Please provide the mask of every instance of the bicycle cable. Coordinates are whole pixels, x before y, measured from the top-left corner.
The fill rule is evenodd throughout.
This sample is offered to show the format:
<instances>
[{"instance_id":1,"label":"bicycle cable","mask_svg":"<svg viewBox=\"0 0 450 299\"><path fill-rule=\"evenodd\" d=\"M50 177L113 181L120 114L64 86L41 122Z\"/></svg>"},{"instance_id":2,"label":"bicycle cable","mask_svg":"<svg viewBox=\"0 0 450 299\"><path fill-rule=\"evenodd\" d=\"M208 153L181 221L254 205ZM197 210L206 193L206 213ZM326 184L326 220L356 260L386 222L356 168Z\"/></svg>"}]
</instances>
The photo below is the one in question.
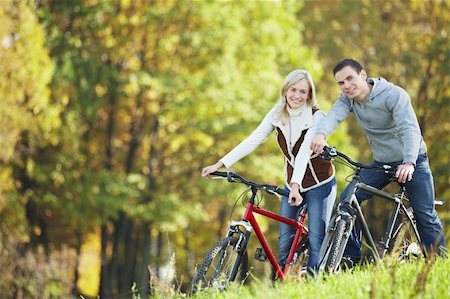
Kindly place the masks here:
<instances>
[{"instance_id":1,"label":"bicycle cable","mask_svg":"<svg viewBox=\"0 0 450 299\"><path fill-rule=\"evenodd\" d=\"M257 192L255 200L255 206L257 206L258 207L261 202L262 202L264 198L264 194L262 190L259 190L259 192Z\"/></svg>"},{"instance_id":2,"label":"bicycle cable","mask_svg":"<svg viewBox=\"0 0 450 299\"><path fill-rule=\"evenodd\" d=\"M345 166L351 169L352 169L352 173L346 176L345 179L346 182L350 182L352 177L356 174L357 170L357 168L353 165L341 157L338 157L338 159L334 158L333 160L336 164L340 164Z\"/></svg>"},{"instance_id":3,"label":"bicycle cable","mask_svg":"<svg viewBox=\"0 0 450 299\"><path fill-rule=\"evenodd\" d=\"M248 188L242 192L237 198L234 204L233 205L229 218L229 222L231 221L233 214L238 202L241 201L243 204L244 196L252 189Z\"/></svg>"},{"instance_id":4,"label":"bicycle cable","mask_svg":"<svg viewBox=\"0 0 450 299\"><path fill-rule=\"evenodd\" d=\"M370 167L358 167L352 164L342 157L339 156L332 159L336 164L340 164L345 166L351 169L353 172L345 177L345 181L350 183L352 179L358 170L358 168L365 168L368 170L375 172L384 172L386 173L387 171L391 172L392 176L391 180L389 181L396 181L395 174L396 167L388 170L389 169L382 169L374 166ZM359 178L362 183L366 183L363 178Z\"/></svg>"}]
</instances>

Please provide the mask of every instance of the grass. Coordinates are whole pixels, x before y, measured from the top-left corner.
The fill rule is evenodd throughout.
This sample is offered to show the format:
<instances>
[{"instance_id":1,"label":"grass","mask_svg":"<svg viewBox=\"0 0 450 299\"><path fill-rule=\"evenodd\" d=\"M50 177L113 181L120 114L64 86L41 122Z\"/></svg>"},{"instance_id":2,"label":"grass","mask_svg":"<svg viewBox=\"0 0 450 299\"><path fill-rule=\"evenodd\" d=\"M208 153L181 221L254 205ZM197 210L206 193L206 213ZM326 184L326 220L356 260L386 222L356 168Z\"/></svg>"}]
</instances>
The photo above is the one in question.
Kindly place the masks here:
<instances>
[{"instance_id":1,"label":"grass","mask_svg":"<svg viewBox=\"0 0 450 299\"><path fill-rule=\"evenodd\" d=\"M206 298L236 299L253 298L337 298L416 298L450 298L450 258L438 258L427 260L416 260L400 264L388 260L376 265L369 265L355 268L350 272L342 272L338 275L328 276L323 276L317 279L310 279L303 281L291 279L273 284L270 282L253 280L252 285L246 286L236 284L231 286L226 292L221 292L210 290L197 294L191 298L195 299ZM173 292L169 294L158 293L154 298L182 298L187 296Z\"/></svg>"}]
</instances>

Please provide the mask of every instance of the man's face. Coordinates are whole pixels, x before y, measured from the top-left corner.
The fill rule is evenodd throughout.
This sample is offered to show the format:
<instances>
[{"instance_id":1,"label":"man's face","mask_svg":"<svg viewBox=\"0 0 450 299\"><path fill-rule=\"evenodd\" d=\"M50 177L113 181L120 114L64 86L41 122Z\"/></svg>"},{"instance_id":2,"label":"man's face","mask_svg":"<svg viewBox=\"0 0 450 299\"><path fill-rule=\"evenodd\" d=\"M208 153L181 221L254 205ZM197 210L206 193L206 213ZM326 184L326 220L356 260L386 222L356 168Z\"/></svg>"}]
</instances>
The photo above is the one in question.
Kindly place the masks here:
<instances>
[{"instance_id":1,"label":"man's face","mask_svg":"<svg viewBox=\"0 0 450 299\"><path fill-rule=\"evenodd\" d=\"M344 94L350 98L356 99L361 102L365 99L370 92L369 86L367 82L367 75L365 71L361 70L359 74L350 66L346 66L335 74L335 78L341 90Z\"/></svg>"}]
</instances>

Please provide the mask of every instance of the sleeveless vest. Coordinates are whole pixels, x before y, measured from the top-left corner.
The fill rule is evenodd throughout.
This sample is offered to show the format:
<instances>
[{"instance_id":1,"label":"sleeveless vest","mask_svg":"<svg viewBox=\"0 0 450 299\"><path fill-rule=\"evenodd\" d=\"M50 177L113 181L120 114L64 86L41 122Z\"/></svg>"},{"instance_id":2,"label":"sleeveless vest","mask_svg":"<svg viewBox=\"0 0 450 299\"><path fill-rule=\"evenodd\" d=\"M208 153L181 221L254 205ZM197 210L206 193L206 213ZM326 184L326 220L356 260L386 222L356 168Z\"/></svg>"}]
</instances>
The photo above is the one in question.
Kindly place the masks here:
<instances>
[{"instance_id":1,"label":"sleeveless vest","mask_svg":"<svg viewBox=\"0 0 450 299\"><path fill-rule=\"evenodd\" d=\"M303 180L301 183L301 191L304 191L313 187L328 179L334 175L334 171L331 162L323 159L318 155L313 153L311 156L307 166ZM296 142L292 150L292 154L294 155L294 159L291 160L291 157L288 150L288 143L280 128L276 126L277 134L277 141L279 146L285 157L286 164L287 170L287 183L290 183L293 175L295 159L299 151L300 147L303 142L308 129L303 130L300 137ZM313 108L313 114L319 110L314 108ZM292 130L296 128L291 128Z\"/></svg>"}]
</instances>

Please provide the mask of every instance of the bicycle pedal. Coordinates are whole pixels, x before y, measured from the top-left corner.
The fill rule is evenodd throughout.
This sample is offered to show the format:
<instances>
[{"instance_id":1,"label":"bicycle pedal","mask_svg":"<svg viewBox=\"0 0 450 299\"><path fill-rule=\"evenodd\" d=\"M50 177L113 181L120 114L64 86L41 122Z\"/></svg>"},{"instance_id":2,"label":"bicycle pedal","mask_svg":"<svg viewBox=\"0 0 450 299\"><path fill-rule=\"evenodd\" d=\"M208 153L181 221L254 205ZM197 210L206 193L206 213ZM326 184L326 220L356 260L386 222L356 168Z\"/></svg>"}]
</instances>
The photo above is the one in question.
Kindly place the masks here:
<instances>
[{"instance_id":1,"label":"bicycle pedal","mask_svg":"<svg viewBox=\"0 0 450 299\"><path fill-rule=\"evenodd\" d=\"M407 247L405 255L409 257L414 256L412 257L416 257L420 256L420 252L421 253L419 245L417 243L413 242Z\"/></svg>"},{"instance_id":2,"label":"bicycle pedal","mask_svg":"<svg viewBox=\"0 0 450 299\"><path fill-rule=\"evenodd\" d=\"M266 254L262 248L257 248L255 254L255 259L261 262L266 262L268 259Z\"/></svg>"}]
</instances>

